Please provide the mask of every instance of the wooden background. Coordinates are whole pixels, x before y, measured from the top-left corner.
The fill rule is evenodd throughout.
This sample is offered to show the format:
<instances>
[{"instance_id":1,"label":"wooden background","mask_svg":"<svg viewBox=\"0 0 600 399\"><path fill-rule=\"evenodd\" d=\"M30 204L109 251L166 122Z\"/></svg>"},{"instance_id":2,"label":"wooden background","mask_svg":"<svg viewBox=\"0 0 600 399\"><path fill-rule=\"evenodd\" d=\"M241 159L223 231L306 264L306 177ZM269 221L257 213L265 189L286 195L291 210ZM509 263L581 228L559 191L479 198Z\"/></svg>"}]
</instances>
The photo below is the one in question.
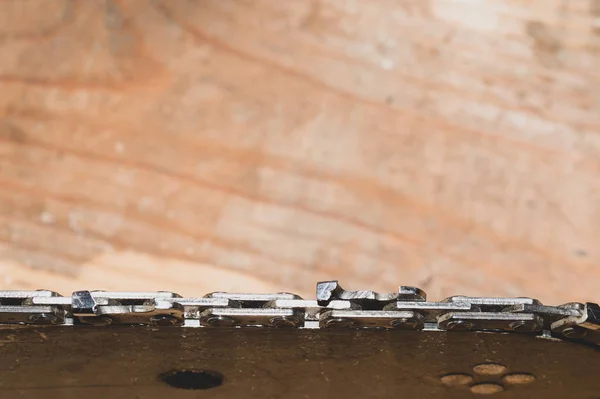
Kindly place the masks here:
<instances>
[{"instance_id":1,"label":"wooden background","mask_svg":"<svg viewBox=\"0 0 600 399\"><path fill-rule=\"evenodd\" d=\"M193 296L216 290L289 291L312 297L316 280L339 278L347 288L395 291L400 284L422 286L433 300L453 294L530 295L549 303L599 298L600 234L600 0L260 0L136 1L0 0L0 289L51 288L67 294L76 289L163 289Z\"/></svg>"}]
</instances>

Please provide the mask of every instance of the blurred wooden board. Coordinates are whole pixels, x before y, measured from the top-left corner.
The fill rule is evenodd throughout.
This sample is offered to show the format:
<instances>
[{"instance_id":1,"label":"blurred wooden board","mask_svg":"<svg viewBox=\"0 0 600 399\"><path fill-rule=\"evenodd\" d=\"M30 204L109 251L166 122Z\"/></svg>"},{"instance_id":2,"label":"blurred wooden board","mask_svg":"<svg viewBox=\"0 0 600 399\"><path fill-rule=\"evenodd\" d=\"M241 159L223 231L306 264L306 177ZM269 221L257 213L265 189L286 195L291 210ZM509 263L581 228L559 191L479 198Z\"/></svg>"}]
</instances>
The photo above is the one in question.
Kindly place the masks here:
<instances>
[{"instance_id":1,"label":"blurred wooden board","mask_svg":"<svg viewBox=\"0 0 600 399\"><path fill-rule=\"evenodd\" d=\"M600 223L600 0L517 0L245 1L223 0L185 1L134 1L0 0L0 288L51 288L68 293L75 289L164 289L195 296L212 290L291 291L311 297L316 280L338 278L350 289L394 290L401 284L422 286L434 299L453 294L528 295L549 302L598 298Z\"/></svg>"}]
</instances>

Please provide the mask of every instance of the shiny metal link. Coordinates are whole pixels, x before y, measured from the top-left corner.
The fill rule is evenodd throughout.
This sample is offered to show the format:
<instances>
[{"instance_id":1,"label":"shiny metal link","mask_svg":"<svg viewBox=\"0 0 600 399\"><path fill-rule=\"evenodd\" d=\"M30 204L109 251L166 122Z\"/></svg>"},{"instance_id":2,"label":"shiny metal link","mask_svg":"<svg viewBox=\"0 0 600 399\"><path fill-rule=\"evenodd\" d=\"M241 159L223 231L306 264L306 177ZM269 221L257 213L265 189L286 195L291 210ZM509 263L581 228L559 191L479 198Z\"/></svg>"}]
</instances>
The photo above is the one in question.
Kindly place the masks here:
<instances>
[{"instance_id":1,"label":"shiny metal link","mask_svg":"<svg viewBox=\"0 0 600 399\"><path fill-rule=\"evenodd\" d=\"M291 300L302 299L301 297L295 294L287 293L263 294L238 293L214 292L205 296L205 298L223 298L241 303L243 307L258 307L267 302L275 300Z\"/></svg>"},{"instance_id":2,"label":"shiny metal link","mask_svg":"<svg viewBox=\"0 0 600 399\"><path fill-rule=\"evenodd\" d=\"M492 312L497 311L501 311L508 306L521 305L542 305L538 300L530 298L515 298L493 297L479 297L457 296L453 296L443 300L442 302L457 303L467 303L478 306L480 307L481 311L488 311Z\"/></svg>"},{"instance_id":3,"label":"shiny metal link","mask_svg":"<svg viewBox=\"0 0 600 399\"><path fill-rule=\"evenodd\" d=\"M42 325L65 324L65 314L59 306L51 305L37 305L33 303L33 298L44 298L49 300L59 297L59 294L53 291L45 290L38 290L36 291L0 291L0 323L11 324L27 324Z\"/></svg>"},{"instance_id":4,"label":"shiny metal link","mask_svg":"<svg viewBox=\"0 0 600 399\"><path fill-rule=\"evenodd\" d=\"M361 310L325 310L321 315L319 322L320 328L346 328L350 327L355 328L381 328L392 329L390 328L421 330L424 326L423 317L419 313L410 311L393 311L385 310L381 311Z\"/></svg>"},{"instance_id":5,"label":"shiny metal link","mask_svg":"<svg viewBox=\"0 0 600 399\"><path fill-rule=\"evenodd\" d=\"M46 297L44 298L60 296L61 295L53 291L45 290L27 291L9 290L4 291L0 291L0 303L5 305L11 303L16 303L20 304L22 301L36 297Z\"/></svg>"},{"instance_id":6,"label":"shiny metal link","mask_svg":"<svg viewBox=\"0 0 600 399\"><path fill-rule=\"evenodd\" d=\"M116 292L94 291L77 291L72 294L71 313L82 323L96 325L119 324L147 324L164 326L184 324L184 307L179 303L166 301L181 297L177 294L169 292Z\"/></svg>"},{"instance_id":7,"label":"shiny metal link","mask_svg":"<svg viewBox=\"0 0 600 399\"><path fill-rule=\"evenodd\" d=\"M160 299L155 301L155 303L158 308L165 309L169 308L169 303L171 307L182 306L184 311L183 317L185 325L190 326L196 325L197 324L188 322L192 320L200 320L201 314L204 310L211 308L238 308L242 306L238 303L225 298L167 298L165 299Z\"/></svg>"},{"instance_id":8,"label":"shiny metal link","mask_svg":"<svg viewBox=\"0 0 600 399\"><path fill-rule=\"evenodd\" d=\"M302 327L304 323L304 311L300 309L253 308L210 308L201 313L200 321L201 325L209 327L235 327L239 326L290 327Z\"/></svg>"},{"instance_id":9,"label":"shiny metal link","mask_svg":"<svg viewBox=\"0 0 600 399\"><path fill-rule=\"evenodd\" d=\"M32 305L24 306L6 306L0 305L0 323L11 324L28 324L43 325L60 324L64 323L65 318L65 314L58 309L52 306L36 306Z\"/></svg>"},{"instance_id":10,"label":"shiny metal link","mask_svg":"<svg viewBox=\"0 0 600 399\"><path fill-rule=\"evenodd\" d=\"M264 308L301 309L304 313L304 319L305 323L304 327L309 328L318 328L321 313L324 307L320 306L316 300L290 299L279 299L271 301L264 304ZM337 300L333 300L328 303L326 309L352 310L352 309L357 310L361 307L349 301Z\"/></svg>"},{"instance_id":11,"label":"shiny metal link","mask_svg":"<svg viewBox=\"0 0 600 399\"><path fill-rule=\"evenodd\" d=\"M398 301L393 303L389 304L384 307L384 310L405 310L418 312L420 314L424 317L424 321L430 323L434 322L437 323L437 317L448 312L465 312L478 311L479 308L468 302L422 302L402 301Z\"/></svg>"},{"instance_id":12,"label":"shiny metal link","mask_svg":"<svg viewBox=\"0 0 600 399\"><path fill-rule=\"evenodd\" d=\"M440 329L456 331L486 331L495 330L519 332L542 332L543 320L540 316L529 313L512 313L502 312L498 313L488 312L460 312L456 313L450 312L442 315L438 317L438 325Z\"/></svg>"},{"instance_id":13,"label":"shiny metal link","mask_svg":"<svg viewBox=\"0 0 600 399\"><path fill-rule=\"evenodd\" d=\"M333 300L349 300L356 304L365 308L370 308L381 309L387 304L393 301L399 301L403 300L412 301L426 301L426 295L424 291L417 287L401 286L397 293L378 293L371 290L351 291L347 291L342 288L337 281L327 281L317 283L317 300L320 306L327 306Z\"/></svg>"},{"instance_id":14,"label":"shiny metal link","mask_svg":"<svg viewBox=\"0 0 600 399\"><path fill-rule=\"evenodd\" d=\"M600 343L600 305L593 303L581 304L578 315L573 315L554 321L551 325L551 331L567 338L576 339L580 339L598 344ZM573 304L569 307L574 308Z\"/></svg>"},{"instance_id":15,"label":"shiny metal link","mask_svg":"<svg viewBox=\"0 0 600 399\"><path fill-rule=\"evenodd\" d=\"M525 333L579 340L600 344L600 307L594 303L568 303L556 306L547 306L532 298L506 298L453 296L438 302L426 302L426 293L417 287L401 286L396 293L379 293L369 290L348 291L343 289L336 280L317 283L316 300L306 300L297 295L289 293L259 294L215 292L196 298L185 298L175 293L166 291L148 292L77 291L66 297L49 290L27 291L0 291L0 324L19 325L131 325L175 326L217 328L225 327L328 328L403 329L437 331L492 331Z\"/></svg>"}]
</instances>

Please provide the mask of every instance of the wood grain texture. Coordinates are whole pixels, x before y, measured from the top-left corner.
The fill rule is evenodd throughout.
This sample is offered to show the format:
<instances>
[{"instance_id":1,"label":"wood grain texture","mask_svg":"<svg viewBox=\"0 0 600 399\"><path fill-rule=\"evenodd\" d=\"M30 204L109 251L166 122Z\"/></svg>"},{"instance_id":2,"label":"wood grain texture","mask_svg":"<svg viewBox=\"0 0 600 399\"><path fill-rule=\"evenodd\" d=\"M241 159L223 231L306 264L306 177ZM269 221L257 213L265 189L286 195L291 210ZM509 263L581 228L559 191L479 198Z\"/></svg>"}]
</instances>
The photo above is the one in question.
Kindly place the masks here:
<instances>
[{"instance_id":1,"label":"wood grain texture","mask_svg":"<svg viewBox=\"0 0 600 399\"><path fill-rule=\"evenodd\" d=\"M597 298L600 255L600 0L332 0L294 1L176 0L138 1L0 0L0 289L46 287L66 292L81 288L174 290L188 296L215 290L291 291L311 297L316 280L338 278L351 288L397 289L400 284L422 286L434 299L453 294L529 295L550 303Z\"/></svg>"}]
</instances>

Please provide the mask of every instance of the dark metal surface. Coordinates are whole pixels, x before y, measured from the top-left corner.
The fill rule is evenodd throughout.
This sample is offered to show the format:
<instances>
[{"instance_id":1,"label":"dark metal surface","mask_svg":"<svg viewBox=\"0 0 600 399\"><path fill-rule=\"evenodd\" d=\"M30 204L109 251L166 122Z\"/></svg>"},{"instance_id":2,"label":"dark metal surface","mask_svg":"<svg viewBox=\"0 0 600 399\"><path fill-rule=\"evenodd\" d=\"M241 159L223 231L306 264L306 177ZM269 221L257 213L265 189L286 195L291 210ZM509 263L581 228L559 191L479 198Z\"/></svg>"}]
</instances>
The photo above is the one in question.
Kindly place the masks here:
<instances>
[{"instance_id":1,"label":"dark metal surface","mask_svg":"<svg viewBox=\"0 0 600 399\"><path fill-rule=\"evenodd\" d=\"M0 330L0 398L122 399L247 398L409 398L413 399L485 397L543 399L594 399L600 397L600 384L596 374L600 367L600 353L597 349L579 344L539 338L521 334L358 330L242 329L201 329L110 326L104 328L88 327L21 328ZM174 370L215 370L223 375L223 384L206 390L173 389L158 378ZM478 383L498 383L505 391L487 396L471 392L471 386ZM507 367L498 374L477 374L475 370L491 368L474 366L493 361ZM536 380L525 384L506 383L518 379L502 378L514 373L525 373ZM458 378L445 378L446 382L463 382L467 385L445 386L440 377L457 372Z\"/></svg>"}]
</instances>

